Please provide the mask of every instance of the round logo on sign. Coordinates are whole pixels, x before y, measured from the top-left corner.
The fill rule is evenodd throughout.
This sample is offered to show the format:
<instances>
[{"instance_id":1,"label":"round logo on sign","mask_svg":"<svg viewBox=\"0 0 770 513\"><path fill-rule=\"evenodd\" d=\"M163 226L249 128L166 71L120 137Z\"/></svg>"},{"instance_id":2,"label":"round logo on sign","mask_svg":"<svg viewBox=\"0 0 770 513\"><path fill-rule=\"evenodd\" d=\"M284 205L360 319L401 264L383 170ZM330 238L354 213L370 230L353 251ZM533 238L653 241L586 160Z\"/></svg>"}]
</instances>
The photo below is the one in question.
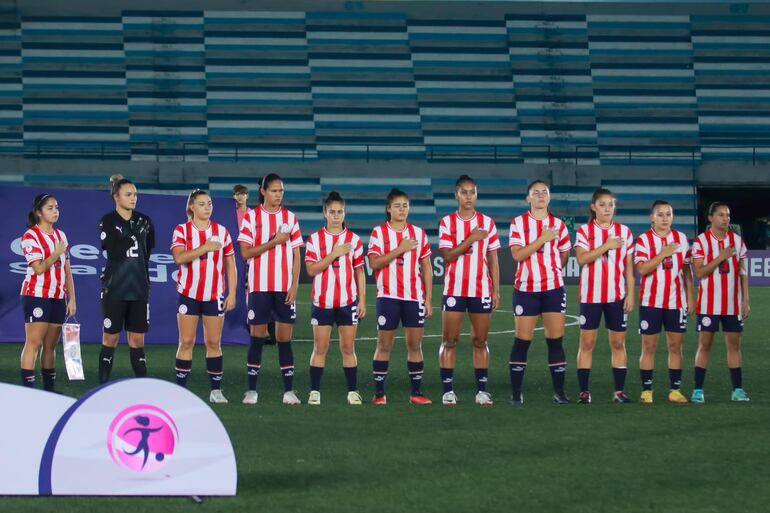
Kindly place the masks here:
<instances>
[{"instance_id":1,"label":"round logo on sign","mask_svg":"<svg viewBox=\"0 0 770 513\"><path fill-rule=\"evenodd\" d=\"M180 304L178 308L178 313L183 315L186 314L188 310L187 305L184 304Z\"/></svg>"},{"instance_id":2,"label":"round logo on sign","mask_svg":"<svg viewBox=\"0 0 770 513\"><path fill-rule=\"evenodd\" d=\"M43 313L43 312L42 308L38 307L37 307L33 309L33 315L35 318L39 318L42 317Z\"/></svg>"},{"instance_id":3,"label":"round logo on sign","mask_svg":"<svg viewBox=\"0 0 770 513\"><path fill-rule=\"evenodd\" d=\"M702 319L701 323L704 327L708 327L710 326L712 322L710 317L706 316L705 315Z\"/></svg>"},{"instance_id":4,"label":"round logo on sign","mask_svg":"<svg viewBox=\"0 0 770 513\"><path fill-rule=\"evenodd\" d=\"M522 315L524 310L523 311L523 307L520 305L516 305L515 310L514 308L516 316L517 315Z\"/></svg>"},{"instance_id":5,"label":"round logo on sign","mask_svg":"<svg viewBox=\"0 0 770 513\"><path fill-rule=\"evenodd\" d=\"M454 307L456 304L456 299L453 297L448 297L446 300L446 305L449 307Z\"/></svg>"},{"instance_id":6,"label":"round logo on sign","mask_svg":"<svg viewBox=\"0 0 770 513\"><path fill-rule=\"evenodd\" d=\"M248 313L248 318L249 320L253 320L255 317L255 312L253 310L249 310Z\"/></svg>"},{"instance_id":7,"label":"round logo on sign","mask_svg":"<svg viewBox=\"0 0 770 513\"><path fill-rule=\"evenodd\" d=\"M386 324L387 320L385 316L381 315L378 318L378 323L380 326L384 326Z\"/></svg>"},{"instance_id":8,"label":"round logo on sign","mask_svg":"<svg viewBox=\"0 0 770 513\"><path fill-rule=\"evenodd\" d=\"M108 329L111 327L112 323L110 319L109 318L105 318L103 322L103 326Z\"/></svg>"},{"instance_id":9,"label":"round logo on sign","mask_svg":"<svg viewBox=\"0 0 770 513\"><path fill-rule=\"evenodd\" d=\"M162 409L151 405L142 404L128 407L120 412L113 420L109 426L107 439L107 447L111 457L115 464L130 471L140 473L151 473L162 469L172 457L177 449L179 437L177 427L170 415Z\"/></svg>"},{"instance_id":10,"label":"round logo on sign","mask_svg":"<svg viewBox=\"0 0 770 513\"><path fill-rule=\"evenodd\" d=\"M581 315L579 319L580 326L585 325L586 321L587 321L585 316L583 315Z\"/></svg>"}]
</instances>

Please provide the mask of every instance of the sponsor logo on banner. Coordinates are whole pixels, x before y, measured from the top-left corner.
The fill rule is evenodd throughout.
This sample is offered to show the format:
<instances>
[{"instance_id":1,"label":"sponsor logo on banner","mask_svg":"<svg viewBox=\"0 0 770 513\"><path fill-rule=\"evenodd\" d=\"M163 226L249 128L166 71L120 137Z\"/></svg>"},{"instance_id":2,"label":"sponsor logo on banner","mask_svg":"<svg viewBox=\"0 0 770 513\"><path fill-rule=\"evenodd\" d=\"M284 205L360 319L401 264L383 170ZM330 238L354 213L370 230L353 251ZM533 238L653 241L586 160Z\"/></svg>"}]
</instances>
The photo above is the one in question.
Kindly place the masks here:
<instances>
[{"instance_id":1,"label":"sponsor logo on banner","mask_svg":"<svg viewBox=\"0 0 770 513\"><path fill-rule=\"evenodd\" d=\"M107 438L107 447L112 460L118 465L134 472L155 472L162 469L173 455L179 439L177 427L170 415L163 410L151 405L136 405L125 409L118 414L110 425Z\"/></svg>"}]
</instances>

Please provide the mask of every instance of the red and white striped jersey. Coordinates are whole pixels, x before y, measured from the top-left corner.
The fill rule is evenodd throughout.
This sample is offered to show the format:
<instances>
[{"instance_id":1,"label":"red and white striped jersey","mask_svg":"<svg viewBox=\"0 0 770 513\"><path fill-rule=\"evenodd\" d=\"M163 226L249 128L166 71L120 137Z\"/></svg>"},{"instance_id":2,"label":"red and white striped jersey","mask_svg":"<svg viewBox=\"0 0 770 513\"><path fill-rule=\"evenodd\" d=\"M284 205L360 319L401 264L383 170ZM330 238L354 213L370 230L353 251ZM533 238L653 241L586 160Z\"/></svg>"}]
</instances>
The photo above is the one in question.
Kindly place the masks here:
<instances>
[{"instance_id":1,"label":"red and white striped jersey","mask_svg":"<svg viewBox=\"0 0 770 513\"><path fill-rule=\"evenodd\" d=\"M185 251L194 250L205 244L209 240L215 240L221 243L222 247L217 251L207 253L189 263L180 265L177 282L177 291L184 296L200 301L210 301L219 300L225 294L224 277L225 268L224 263L225 258L234 255L234 247L229 233L225 227L212 221L205 230L198 229L191 221L177 226L173 234L170 249L181 248Z\"/></svg>"},{"instance_id":2,"label":"red and white striped jersey","mask_svg":"<svg viewBox=\"0 0 770 513\"><path fill-rule=\"evenodd\" d=\"M633 253L634 240L630 229L625 225L613 223L606 229L595 221L588 224L583 225L577 230L575 246L590 252L602 246L610 237L622 239L625 244L620 248L610 250L589 264L582 266L580 276L579 298L581 303L610 303L619 301L624 299L626 294L626 262L628 255Z\"/></svg>"},{"instance_id":3,"label":"red and white striped jersey","mask_svg":"<svg viewBox=\"0 0 770 513\"><path fill-rule=\"evenodd\" d=\"M710 229L697 237L693 244L692 259L703 259L704 266L718 257L722 249L726 247L735 247L735 254L723 262L708 276L700 280L696 309L696 313L702 315L741 315L742 296L743 292L740 285L740 260L747 259L747 248L742 238L732 231L728 231L724 239L718 239Z\"/></svg>"},{"instance_id":4,"label":"red and white striped jersey","mask_svg":"<svg viewBox=\"0 0 770 513\"><path fill-rule=\"evenodd\" d=\"M332 252L336 245L350 244L352 250L334 261L325 270L314 277L312 289L312 301L315 306L327 309L344 307L354 303L358 296L355 274L355 270L364 266L363 244L359 236L346 229L338 234L332 234L324 228L308 237L306 246L305 261L312 263L321 261Z\"/></svg>"},{"instance_id":5,"label":"red and white striped jersey","mask_svg":"<svg viewBox=\"0 0 770 513\"><path fill-rule=\"evenodd\" d=\"M451 249L457 247L468 238L474 229L479 228L487 231L488 235L484 239L474 242L468 250L454 261L446 264L446 271L443 294L448 296L469 297L492 297L492 287L491 276L488 264L488 252L497 251L500 247L500 242L497 230L494 222L490 217L477 212L468 220L461 218L458 211L442 218L439 227L439 249Z\"/></svg>"},{"instance_id":6,"label":"red and white striped jersey","mask_svg":"<svg viewBox=\"0 0 770 513\"><path fill-rule=\"evenodd\" d=\"M21 247L28 265L26 275L21 288L21 295L50 299L63 299L65 295L65 273L66 251L43 275L36 275L30 264L37 261L42 261L50 257L54 250L57 243L62 242L67 243L67 239L63 231L54 228L52 233L46 233L36 225L25 232L21 241Z\"/></svg>"},{"instance_id":7,"label":"red and white striped jersey","mask_svg":"<svg viewBox=\"0 0 770 513\"><path fill-rule=\"evenodd\" d=\"M567 227L562 220L550 214L542 219L537 219L529 212L516 217L511 221L509 236L509 246L516 246L525 247L535 242L541 235L544 228L550 228L558 232L558 237L544 245L526 260L518 264L514 286L516 290L524 292L541 292L561 288L564 284L562 272L561 254L570 251L572 246Z\"/></svg>"},{"instance_id":8,"label":"red and white striped jersey","mask_svg":"<svg viewBox=\"0 0 770 513\"><path fill-rule=\"evenodd\" d=\"M303 245L298 219L292 212L282 207L276 212L269 212L261 205L255 209L249 209L241 225L238 241L254 247L266 244L281 230L287 230L290 234L290 238L286 243L272 248L256 257L249 259L248 278L249 292L286 292L291 288L293 279L293 249Z\"/></svg>"},{"instance_id":9,"label":"red and white striped jersey","mask_svg":"<svg viewBox=\"0 0 770 513\"><path fill-rule=\"evenodd\" d=\"M387 222L374 228L371 234L368 247L368 256L381 256L396 250L404 239L412 239L417 241L417 247L397 257L386 266L376 272L377 290L377 298L381 297L412 301L424 301L424 285L421 273L420 264L423 259L430 257L431 251L427 235L424 230L408 223L403 230L396 230Z\"/></svg>"},{"instance_id":10,"label":"red and white striped jersey","mask_svg":"<svg viewBox=\"0 0 770 513\"><path fill-rule=\"evenodd\" d=\"M687 238L684 233L672 229L666 237L659 236L654 230L650 229L638 238L634 249L635 253L634 264L651 260L662 251L663 247L669 244L676 244L680 247L674 255L663 260L653 272L641 278L640 301L640 306L668 309L687 309L687 299L683 275L683 269L685 265L690 263L690 248Z\"/></svg>"}]
</instances>

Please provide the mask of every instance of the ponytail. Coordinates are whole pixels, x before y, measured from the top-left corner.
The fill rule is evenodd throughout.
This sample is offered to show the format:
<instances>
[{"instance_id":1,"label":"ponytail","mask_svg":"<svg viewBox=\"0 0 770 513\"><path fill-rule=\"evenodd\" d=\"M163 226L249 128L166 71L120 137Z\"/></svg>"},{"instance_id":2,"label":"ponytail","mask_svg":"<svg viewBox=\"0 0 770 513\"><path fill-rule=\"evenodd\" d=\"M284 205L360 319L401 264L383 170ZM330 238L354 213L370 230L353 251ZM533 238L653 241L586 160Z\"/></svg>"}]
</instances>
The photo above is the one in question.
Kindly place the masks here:
<instances>
[{"instance_id":1,"label":"ponytail","mask_svg":"<svg viewBox=\"0 0 770 513\"><path fill-rule=\"evenodd\" d=\"M113 197L118 194L122 186L128 184L134 184L130 179L125 178L120 174L115 174L110 177L110 182L111 194Z\"/></svg>"},{"instance_id":2,"label":"ponytail","mask_svg":"<svg viewBox=\"0 0 770 513\"><path fill-rule=\"evenodd\" d=\"M40 217L38 213L49 199L55 198L52 195L45 193L37 195L34 199L33 202L32 210L28 212L27 221L27 227L31 228L37 225L40 219Z\"/></svg>"}]
</instances>

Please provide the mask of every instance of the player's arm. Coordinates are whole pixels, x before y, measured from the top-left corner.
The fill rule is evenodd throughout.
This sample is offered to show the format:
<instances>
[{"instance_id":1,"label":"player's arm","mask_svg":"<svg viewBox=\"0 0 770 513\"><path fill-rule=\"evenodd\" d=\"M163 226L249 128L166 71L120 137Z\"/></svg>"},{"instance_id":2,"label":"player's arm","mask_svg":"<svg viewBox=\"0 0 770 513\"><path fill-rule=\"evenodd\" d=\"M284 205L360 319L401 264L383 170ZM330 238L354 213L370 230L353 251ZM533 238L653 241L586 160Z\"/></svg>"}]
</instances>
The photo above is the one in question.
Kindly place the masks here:
<instances>
[{"instance_id":1,"label":"player's arm","mask_svg":"<svg viewBox=\"0 0 770 513\"><path fill-rule=\"evenodd\" d=\"M731 257L735 254L735 248L731 247L725 247L720 252L713 260L705 264L702 256L693 257L693 263L695 270L695 276L701 279L708 277L718 268L720 264Z\"/></svg>"},{"instance_id":2,"label":"player's arm","mask_svg":"<svg viewBox=\"0 0 770 513\"><path fill-rule=\"evenodd\" d=\"M744 319L748 318L751 313L749 298L749 280L747 268L747 258L743 258L739 260L740 275L740 279L742 290L742 299L743 303L741 306L741 310Z\"/></svg>"},{"instance_id":3,"label":"player's arm","mask_svg":"<svg viewBox=\"0 0 770 513\"><path fill-rule=\"evenodd\" d=\"M292 305L296 299L299 285L300 265L300 255L299 246L292 248L293 254L292 281L292 285L286 295L285 305ZM285 234L288 239L289 234Z\"/></svg>"},{"instance_id":4,"label":"player's arm","mask_svg":"<svg viewBox=\"0 0 770 513\"><path fill-rule=\"evenodd\" d=\"M450 263L456 261L459 257L467 252L475 242L482 240L487 237L488 233L487 231L476 227L465 240L457 246L450 248L439 249L446 263Z\"/></svg>"},{"instance_id":5,"label":"player's arm","mask_svg":"<svg viewBox=\"0 0 770 513\"><path fill-rule=\"evenodd\" d=\"M589 251L577 245L575 249L578 265L583 266L591 263L598 259L612 249L618 249L623 247L624 243L623 239L611 237L601 246Z\"/></svg>"},{"instance_id":6,"label":"player's arm","mask_svg":"<svg viewBox=\"0 0 770 513\"><path fill-rule=\"evenodd\" d=\"M382 255L377 255L370 253L368 256L370 266L373 270L377 271L389 265L394 260L400 256L418 247L418 242L414 239L405 238L399 245L391 251Z\"/></svg>"},{"instance_id":7,"label":"player's arm","mask_svg":"<svg viewBox=\"0 0 770 513\"><path fill-rule=\"evenodd\" d=\"M665 246L659 254L649 260L637 263L636 268L637 271L640 275L645 276L651 273L662 263L664 259L673 255L680 247L676 244L672 243Z\"/></svg>"},{"instance_id":8,"label":"player's arm","mask_svg":"<svg viewBox=\"0 0 770 513\"><path fill-rule=\"evenodd\" d=\"M425 294L424 299L425 314L426 318L432 318L432 297L433 275L433 270L430 256L425 256L420 262L421 278L423 282Z\"/></svg>"},{"instance_id":9,"label":"player's arm","mask_svg":"<svg viewBox=\"0 0 770 513\"><path fill-rule=\"evenodd\" d=\"M695 305L694 284L691 266L688 262L683 265L683 276L686 290L688 306L687 310L688 315L692 314L695 310Z\"/></svg>"},{"instance_id":10,"label":"player's arm","mask_svg":"<svg viewBox=\"0 0 770 513\"><path fill-rule=\"evenodd\" d=\"M492 307L494 311L498 308L500 300L500 289L499 264L497 250L487 252L487 257L492 285Z\"/></svg>"},{"instance_id":11,"label":"player's arm","mask_svg":"<svg viewBox=\"0 0 770 513\"><path fill-rule=\"evenodd\" d=\"M236 267L234 255L225 256L225 267L227 278L227 289L228 293L225 302L225 311L228 312L235 309L237 302L236 297L237 279L237 267Z\"/></svg>"},{"instance_id":12,"label":"player's arm","mask_svg":"<svg viewBox=\"0 0 770 513\"><path fill-rule=\"evenodd\" d=\"M66 316L75 316L77 309L74 282L71 270L69 257L65 261L64 272L65 270L65 286L67 299Z\"/></svg>"},{"instance_id":13,"label":"player's arm","mask_svg":"<svg viewBox=\"0 0 770 513\"><path fill-rule=\"evenodd\" d=\"M355 277L357 285L359 301L357 310L358 312L358 318L361 319L365 317L367 312L366 307L366 274L363 265L355 269Z\"/></svg>"},{"instance_id":14,"label":"player's arm","mask_svg":"<svg viewBox=\"0 0 770 513\"><path fill-rule=\"evenodd\" d=\"M107 255L108 259L117 260L126 258L126 252L134 245L134 240L129 232L124 233L117 230L113 223L106 221L102 221L100 228L101 234L100 236L102 249L107 251Z\"/></svg>"},{"instance_id":15,"label":"player's arm","mask_svg":"<svg viewBox=\"0 0 770 513\"><path fill-rule=\"evenodd\" d=\"M309 276L314 277L324 271L337 259L351 251L351 244L343 244L341 245L337 244L330 253L320 260L314 262L306 261L306 269Z\"/></svg>"},{"instance_id":16,"label":"player's arm","mask_svg":"<svg viewBox=\"0 0 770 513\"><path fill-rule=\"evenodd\" d=\"M624 302L624 312L629 313L634 309L635 303L635 275L633 263L633 253L629 251L626 257L625 266L626 290L626 296Z\"/></svg>"},{"instance_id":17,"label":"player's arm","mask_svg":"<svg viewBox=\"0 0 770 513\"><path fill-rule=\"evenodd\" d=\"M559 232L555 230L547 229L543 229L539 238L529 245L523 246L515 245L511 246L511 252L515 262L520 263L528 259L529 258L547 243L558 238Z\"/></svg>"},{"instance_id":18,"label":"player's arm","mask_svg":"<svg viewBox=\"0 0 770 513\"><path fill-rule=\"evenodd\" d=\"M256 246L243 242L239 242L242 257L246 260L257 257L277 246L285 243L290 240L291 235L290 233L278 232L269 241L264 244Z\"/></svg>"},{"instance_id":19,"label":"player's arm","mask_svg":"<svg viewBox=\"0 0 770 513\"><path fill-rule=\"evenodd\" d=\"M172 248L172 253L175 263L179 265L187 264L199 258L209 252L218 251L222 246L220 242L211 240L209 240L197 248L189 250L185 250L184 248L179 246Z\"/></svg>"},{"instance_id":20,"label":"player's arm","mask_svg":"<svg viewBox=\"0 0 770 513\"><path fill-rule=\"evenodd\" d=\"M67 243L63 241L60 241L56 243L53 251L49 257L31 262L29 265L32 268L36 275L41 275L48 271L59 259L61 255L65 253L67 249Z\"/></svg>"},{"instance_id":21,"label":"player's arm","mask_svg":"<svg viewBox=\"0 0 770 513\"><path fill-rule=\"evenodd\" d=\"M562 269L565 268L569 260L570 250L565 250L560 253L560 257L562 266Z\"/></svg>"}]
</instances>

